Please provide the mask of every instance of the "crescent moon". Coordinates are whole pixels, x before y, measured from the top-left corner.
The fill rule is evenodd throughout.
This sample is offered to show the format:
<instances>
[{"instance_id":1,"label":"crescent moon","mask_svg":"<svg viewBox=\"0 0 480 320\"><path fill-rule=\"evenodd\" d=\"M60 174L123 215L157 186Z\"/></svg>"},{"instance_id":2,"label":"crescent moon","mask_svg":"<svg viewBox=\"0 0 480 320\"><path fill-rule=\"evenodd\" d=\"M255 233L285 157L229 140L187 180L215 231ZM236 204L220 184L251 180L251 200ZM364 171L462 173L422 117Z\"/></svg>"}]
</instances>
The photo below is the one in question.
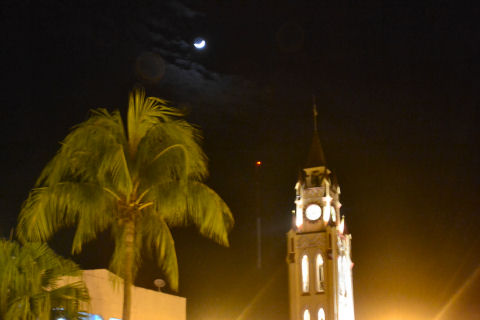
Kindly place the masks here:
<instances>
[{"instance_id":1,"label":"crescent moon","mask_svg":"<svg viewBox=\"0 0 480 320\"><path fill-rule=\"evenodd\" d=\"M194 46L196 46L194 47L198 49L202 49L204 48L206 44L205 40L202 39L201 41L195 41Z\"/></svg>"}]
</instances>

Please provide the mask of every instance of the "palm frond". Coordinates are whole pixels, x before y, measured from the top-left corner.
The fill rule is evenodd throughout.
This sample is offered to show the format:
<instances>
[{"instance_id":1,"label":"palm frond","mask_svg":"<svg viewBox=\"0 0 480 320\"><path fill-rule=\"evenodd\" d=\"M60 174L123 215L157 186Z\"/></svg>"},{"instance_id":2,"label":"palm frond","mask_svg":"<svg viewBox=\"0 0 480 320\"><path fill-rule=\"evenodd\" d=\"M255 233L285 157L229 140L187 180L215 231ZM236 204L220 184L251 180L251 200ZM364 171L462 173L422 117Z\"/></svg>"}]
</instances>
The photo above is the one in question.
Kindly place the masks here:
<instances>
[{"instance_id":1,"label":"palm frond","mask_svg":"<svg viewBox=\"0 0 480 320\"><path fill-rule=\"evenodd\" d=\"M185 183L181 183L172 180L171 182L155 186L149 194L148 199L154 200L155 212L170 226L184 226L190 224L194 224L199 230L201 234L223 245L228 246L228 233L233 225L233 216L230 210L223 200L210 188L204 184L198 181L189 181Z\"/></svg>"},{"instance_id":2,"label":"palm frond","mask_svg":"<svg viewBox=\"0 0 480 320\"><path fill-rule=\"evenodd\" d=\"M50 294L51 304L55 306L61 306L65 311L65 316L70 319L84 319L78 311L82 310L81 309L82 305L90 301L90 298L88 290L84 283L81 281L77 281L62 286L49 291Z\"/></svg>"},{"instance_id":3,"label":"palm frond","mask_svg":"<svg viewBox=\"0 0 480 320\"><path fill-rule=\"evenodd\" d=\"M63 182L49 187L38 188L31 191L30 195L24 203L20 212L17 233L18 237L23 241L46 241L61 227L65 227L72 226L78 223L77 230L86 235L81 235L77 231L78 236L74 244L75 250L80 250L81 244L91 239L96 233L105 229L113 219L112 214L113 198L104 190L97 185L89 183L85 183Z\"/></svg>"},{"instance_id":4,"label":"palm frond","mask_svg":"<svg viewBox=\"0 0 480 320\"><path fill-rule=\"evenodd\" d=\"M177 291L178 289L178 267L174 241L168 226L165 221L161 218L159 214L155 212L153 208L146 211L139 227L141 231L144 242L145 248L150 254L156 258L157 264L163 271L172 290Z\"/></svg>"},{"instance_id":5,"label":"palm frond","mask_svg":"<svg viewBox=\"0 0 480 320\"><path fill-rule=\"evenodd\" d=\"M200 142L202 138L200 131L183 120L177 120L152 126L147 136L144 137L138 148L138 157L137 164L141 173L141 177L145 178L149 176L150 171L156 172L155 178L171 177L173 175L179 177L187 176L192 179L200 180L206 178L208 174L207 163L207 158L200 146ZM163 176L158 173L164 172ZM150 179L149 182L154 179Z\"/></svg>"},{"instance_id":6,"label":"palm frond","mask_svg":"<svg viewBox=\"0 0 480 320\"><path fill-rule=\"evenodd\" d=\"M212 239L220 244L227 246L229 245L228 237L228 233L233 226L233 216L229 208L217 193L203 183L193 181L188 184L187 199L187 213L199 230L202 235Z\"/></svg>"},{"instance_id":7,"label":"palm frond","mask_svg":"<svg viewBox=\"0 0 480 320\"><path fill-rule=\"evenodd\" d=\"M97 183L105 187L115 190L118 194L123 195L126 199L132 192L133 188L133 184L125 152L124 146L120 144L105 146L106 150L101 162L97 164Z\"/></svg>"},{"instance_id":8,"label":"palm frond","mask_svg":"<svg viewBox=\"0 0 480 320\"><path fill-rule=\"evenodd\" d=\"M127 115L128 135L128 139L132 156L136 153L138 145L143 137L146 136L151 127L159 123L166 123L177 117L184 115L180 110L168 106L166 100L155 98L146 98L144 89L138 89L132 91L129 98L129 106Z\"/></svg>"},{"instance_id":9,"label":"palm frond","mask_svg":"<svg viewBox=\"0 0 480 320\"><path fill-rule=\"evenodd\" d=\"M81 302L87 302L89 298L87 290L83 282L78 282L71 285L61 286L57 284L60 277L65 276L78 276L81 272L78 266L69 260L57 256L46 244L34 243L27 243L23 246L11 241L0 240L0 318L11 319L50 319L50 314L52 307L62 307L68 312L73 315L77 314Z\"/></svg>"},{"instance_id":10,"label":"palm frond","mask_svg":"<svg viewBox=\"0 0 480 320\"><path fill-rule=\"evenodd\" d=\"M37 181L36 187L48 186L65 181L73 181L93 182L97 177L97 172L98 166L102 161L107 151L106 146L126 145L126 139L121 118L119 112L114 112L110 114L104 109L92 110L92 116L86 121L75 127L62 143L60 150L52 160L45 167Z\"/></svg>"},{"instance_id":11,"label":"palm frond","mask_svg":"<svg viewBox=\"0 0 480 320\"><path fill-rule=\"evenodd\" d=\"M188 194L188 181L169 180L163 183L155 185L146 196L146 201L153 201L154 205L154 212L166 222L170 227L185 226L192 222L187 212L187 203L186 199Z\"/></svg>"}]
</instances>

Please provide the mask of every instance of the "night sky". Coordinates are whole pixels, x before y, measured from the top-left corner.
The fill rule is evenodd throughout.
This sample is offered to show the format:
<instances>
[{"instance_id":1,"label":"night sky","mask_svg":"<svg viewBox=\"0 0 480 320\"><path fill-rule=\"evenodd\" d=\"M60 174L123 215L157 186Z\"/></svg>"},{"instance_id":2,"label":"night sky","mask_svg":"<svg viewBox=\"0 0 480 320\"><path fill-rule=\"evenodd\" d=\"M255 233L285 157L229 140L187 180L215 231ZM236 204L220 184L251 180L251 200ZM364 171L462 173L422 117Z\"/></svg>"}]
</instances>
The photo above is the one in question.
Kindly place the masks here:
<instances>
[{"instance_id":1,"label":"night sky","mask_svg":"<svg viewBox=\"0 0 480 320\"><path fill-rule=\"evenodd\" d=\"M187 119L203 128L204 148L210 160L210 175L207 184L217 191L232 209L236 222L228 249L200 237L194 228L174 230L180 269L180 293L187 298L187 320L288 319L286 247L284 234L289 230L296 178L306 159L313 132L312 95L316 95L319 114L318 127L329 168L336 173L341 189L342 212L352 235L356 319L480 319L480 198L479 103L480 81L480 6L446 1L381 1L341 2L334 6L314 1L134 1L118 0L99 3L93 1L10 1L1 9L3 93L1 97L0 236L9 237L21 205L44 165L54 154L71 127L87 119L90 109L100 107L125 111L129 90L141 84L149 95L162 97L189 111ZM109 234L103 234L73 259L84 268L106 268L113 247ZM153 289L153 280L163 276L146 257L136 284ZM263 268L256 268L255 214L259 210L263 220ZM63 231L49 243L59 253L69 256L71 230ZM205 37L208 48L199 52L192 47L194 38ZM260 201L255 202L255 180L259 183ZM256 160L264 161L261 170L255 174Z\"/></svg>"}]
</instances>

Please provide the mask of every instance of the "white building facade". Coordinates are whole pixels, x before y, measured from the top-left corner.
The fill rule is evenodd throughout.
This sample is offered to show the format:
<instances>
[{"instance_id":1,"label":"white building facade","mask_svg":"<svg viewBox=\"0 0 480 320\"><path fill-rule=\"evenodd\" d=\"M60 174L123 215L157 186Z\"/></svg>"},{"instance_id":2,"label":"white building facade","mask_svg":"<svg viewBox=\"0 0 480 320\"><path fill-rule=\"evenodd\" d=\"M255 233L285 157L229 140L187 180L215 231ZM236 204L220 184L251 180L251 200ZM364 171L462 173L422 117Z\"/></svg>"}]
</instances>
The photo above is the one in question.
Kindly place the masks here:
<instances>
[{"instance_id":1,"label":"white building facade","mask_svg":"<svg viewBox=\"0 0 480 320\"><path fill-rule=\"evenodd\" d=\"M82 279L88 288L91 299L89 305L83 305L81 309L86 311L85 316L85 320L118 320L122 318L123 298L123 280L117 276L105 269L96 269L92 270L84 270L82 274ZM131 320L186 320L186 298L138 287L132 286L132 301ZM65 283L70 283L80 280L74 277L65 277L61 280Z\"/></svg>"}]
</instances>

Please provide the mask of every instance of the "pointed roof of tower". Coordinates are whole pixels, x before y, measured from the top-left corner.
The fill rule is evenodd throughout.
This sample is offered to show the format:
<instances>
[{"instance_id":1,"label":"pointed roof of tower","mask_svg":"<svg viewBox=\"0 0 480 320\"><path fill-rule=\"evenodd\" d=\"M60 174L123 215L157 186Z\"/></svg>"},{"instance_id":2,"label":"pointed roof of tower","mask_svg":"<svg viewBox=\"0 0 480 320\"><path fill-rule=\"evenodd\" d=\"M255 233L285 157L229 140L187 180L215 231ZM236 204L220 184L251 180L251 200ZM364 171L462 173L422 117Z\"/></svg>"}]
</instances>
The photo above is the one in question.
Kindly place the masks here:
<instances>
[{"instance_id":1,"label":"pointed roof of tower","mask_svg":"<svg viewBox=\"0 0 480 320\"><path fill-rule=\"evenodd\" d=\"M322 166L326 166L326 161L325 157L318 133L317 126L317 118L318 114L315 100L315 96L313 96L313 108L314 128L314 132L310 149L306 164L306 168L309 168Z\"/></svg>"},{"instance_id":2,"label":"pointed roof of tower","mask_svg":"<svg viewBox=\"0 0 480 320\"><path fill-rule=\"evenodd\" d=\"M306 168L309 168L322 166L326 166L326 162L324 153L320 141L317 131L315 130L313 137L312 142L307 160L306 164Z\"/></svg>"}]
</instances>

